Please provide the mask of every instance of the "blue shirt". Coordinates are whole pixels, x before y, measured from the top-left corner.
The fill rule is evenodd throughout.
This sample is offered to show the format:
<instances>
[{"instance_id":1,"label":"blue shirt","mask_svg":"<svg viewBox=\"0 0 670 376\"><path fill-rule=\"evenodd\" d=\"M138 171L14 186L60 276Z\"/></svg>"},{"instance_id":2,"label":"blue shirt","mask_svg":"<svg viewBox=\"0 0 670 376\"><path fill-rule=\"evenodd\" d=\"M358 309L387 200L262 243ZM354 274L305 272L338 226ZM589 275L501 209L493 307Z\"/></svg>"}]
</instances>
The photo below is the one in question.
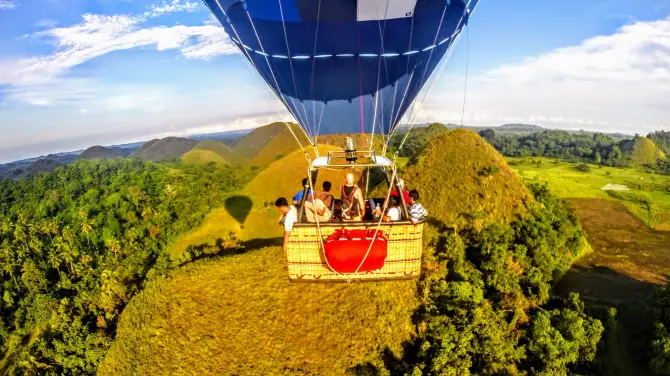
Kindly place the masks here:
<instances>
[{"instance_id":1,"label":"blue shirt","mask_svg":"<svg viewBox=\"0 0 670 376\"><path fill-rule=\"evenodd\" d=\"M293 199L294 202L298 201L302 201L303 197L304 190L300 190L293 198ZM310 190L309 189L308 196L312 195L312 191Z\"/></svg>"}]
</instances>

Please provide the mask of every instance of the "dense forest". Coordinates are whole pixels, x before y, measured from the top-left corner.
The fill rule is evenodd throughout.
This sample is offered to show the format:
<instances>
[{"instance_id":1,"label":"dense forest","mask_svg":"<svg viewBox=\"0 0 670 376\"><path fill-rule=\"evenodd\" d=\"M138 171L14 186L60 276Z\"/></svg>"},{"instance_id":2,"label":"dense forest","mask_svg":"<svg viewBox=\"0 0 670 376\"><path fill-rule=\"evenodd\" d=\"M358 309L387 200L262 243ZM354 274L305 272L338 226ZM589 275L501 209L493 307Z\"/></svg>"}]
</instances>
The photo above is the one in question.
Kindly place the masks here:
<instances>
[{"instance_id":1,"label":"dense forest","mask_svg":"<svg viewBox=\"0 0 670 376\"><path fill-rule=\"evenodd\" d=\"M670 131L657 131L650 133L647 137L654 142L657 146L663 150L665 154L670 154Z\"/></svg>"},{"instance_id":2,"label":"dense forest","mask_svg":"<svg viewBox=\"0 0 670 376\"><path fill-rule=\"evenodd\" d=\"M246 167L191 166L176 164L158 164L131 159L79 161L27 180L0 182L0 325L0 374L93 374L113 339L119 314L128 301L141 289L146 281L200 255L190 254L181 259L172 259L165 251L176 236L198 225L213 206L219 206L227 193L237 190L253 177L254 171ZM235 247L234 239L225 239L221 247Z\"/></svg>"},{"instance_id":3,"label":"dense forest","mask_svg":"<svg viewBox=\"0 0 670 376\"><path fill-rule=\"evenodd\" d=\"M433 223L426 235L428 244L425 259L428 271L420 284L421 309L414 315L420 333L401 359L389 362L387 367L391 374L420 375L520 374L551 375L598 373L601 369L595 358L603 328L601 322L585 313L583 304L575 293L562 297L552 296L552 283L570 268L574 259L585 251L585 242L578 220L566 204L552 196L545 185L534 184L529 187L538 202L528 203L531 218L518 220L508 224L495 223L480 229L470 227L455 231L439 223Z\"/></svg>"},{"instance_id":4,"label":"dense forest","mask_svg":"<svg viewBox=\"0 0 670 376\"><path fill-rule=\"evenodd\" d=\"M587 134L556 130L546 130L529 134L499 133L492 129L487 129L478 133L502 154L511 157L539 156L572 160L608 166L623 167L634 165L641 165L666 174L670 174L670 162L662 156L670 151L670 132L662 131L651 133L646 137L641 137L619 140L602 133ZM430 138L448 131L444 125L435 123L427 127L414 129L409 134L405 132L396 134L392 137L390 144L390 151L399 150L400 157L410 157L416 155L426 144ZM652 140L656 145L642 143L646 140Z\"/></svg>"},{"instance_id":5,"label":"dense forest","mask_svg":"<svg viewBox=\"0 0 670 376\"><path fill-rule=\"evenodd\" d=\"M618 141L611 137L600 133L588 135L555 130L538 132L522 136L497 134L494 130L488 130L480 131L481 136L494 146L499 152L506 156L515 157L540 156L580 161L602 165L619 167L636 166L642 166L656 170L661 173L670 173L669 167L663 151L667 146L668 132L655 132L646 137L636 136L634 138Z\"/></svg>"}]
</instances>

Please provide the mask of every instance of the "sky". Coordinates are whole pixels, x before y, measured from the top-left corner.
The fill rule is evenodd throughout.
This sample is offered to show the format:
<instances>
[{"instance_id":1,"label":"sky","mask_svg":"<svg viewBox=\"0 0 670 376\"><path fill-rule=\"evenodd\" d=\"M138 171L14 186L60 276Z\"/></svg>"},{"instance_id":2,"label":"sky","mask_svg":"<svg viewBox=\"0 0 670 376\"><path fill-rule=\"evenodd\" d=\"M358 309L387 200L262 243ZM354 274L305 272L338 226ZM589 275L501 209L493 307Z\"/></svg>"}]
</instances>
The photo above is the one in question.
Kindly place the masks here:
<instances>
[{"instance_id":1,"label":"sky","mask_svg":"<svg viewBox=\"0 0 670 376\"><path fill-rule=\"evenodd\" d=\"M112 145L174 135L179 136L252 128L277 120L287 120L287 113L259 77L252 71L204 4L195 0L0 0L0 163L57 152L83 149L96 144ZM445 69L436 72L434 83L420 104L414 123L447 122L476 126L495 126L507 123L529 123L557 129L581 129L642 135L655 130L670 130L670 0L481 0Z\"/></svg>"}]
</instances>

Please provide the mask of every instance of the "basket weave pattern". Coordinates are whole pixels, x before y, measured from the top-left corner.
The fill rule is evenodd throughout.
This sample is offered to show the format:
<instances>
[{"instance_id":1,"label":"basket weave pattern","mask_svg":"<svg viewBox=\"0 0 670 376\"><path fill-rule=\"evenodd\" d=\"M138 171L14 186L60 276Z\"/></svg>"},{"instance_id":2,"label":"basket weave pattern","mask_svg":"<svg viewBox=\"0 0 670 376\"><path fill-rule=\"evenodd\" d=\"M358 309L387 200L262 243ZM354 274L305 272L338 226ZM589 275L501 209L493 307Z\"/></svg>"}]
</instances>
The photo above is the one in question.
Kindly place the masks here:
<instances>
[{"instance_id":1,"label":"basket weave pattern","mask_svg":"<svg viewBox=\"0 0 670 376\"><path fill-rule=\"evenodd\" d=\"M319 236L319 229L315 226L295 226L292 231L287 248L289 279L293 281L335 281L397 279L416 278L420 275L421 267L423 224L414 225L410 224L386 224L382 223L380 229L388 238L388 251L386 260L383 268L377 271L351 274L338 274L328 269ZM373 230L377 228L377 222L368 224L346 224L345 229L350 230ZM324 242L332 234L342 227L321 227L321 233Z\"/></svg>"}]
</instances>

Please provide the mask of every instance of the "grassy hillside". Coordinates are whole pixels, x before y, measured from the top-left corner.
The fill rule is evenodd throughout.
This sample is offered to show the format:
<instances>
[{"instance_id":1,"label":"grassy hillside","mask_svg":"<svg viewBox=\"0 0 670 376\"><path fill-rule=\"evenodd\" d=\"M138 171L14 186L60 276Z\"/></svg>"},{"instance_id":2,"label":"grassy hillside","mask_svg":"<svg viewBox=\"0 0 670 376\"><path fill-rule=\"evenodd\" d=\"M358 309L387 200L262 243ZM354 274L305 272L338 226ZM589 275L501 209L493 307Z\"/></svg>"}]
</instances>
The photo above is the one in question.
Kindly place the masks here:
<instances>
[{"instance_id":1,"label":"grassy hillside","mask_svg":"<svg viewBox=\"0 0 670 376\"><path fill-rule=\"evenodd\" d=\"M508 221L526 213L524 201L532 199L524 184L518 179L500 154L490 145L473 131L458 129L432 138L421 153L411 160L403 172L403 177L409 187L418 189L421 195L421 201L432 217L451 225L462 225L468 223L474 223L480 226L489 222Z\"/></svg>"},{"instance_id":2,"label":"grassy hillside","mask_svg":"<svg viewBox=\"0 0 670 376\"><path fill-rule=\"evenodd\" d=\"M305 148L311 148L311 145L304 133L297 126L293 126L294 137L290 130L282 123L283 129L272 137L263 148L258 151L251 160L251 164L261 167L265 167L278 160L290 154L295 151L301 149L295 138L296 136Z\"/></svg>"},{"instance_id":3,"label":"grassy hillside","mask_svg":"<svg viewBox=\"0 0 670 376\"><path fill-rule=\"evenodd\" d=\"M280 196L284 196L290 199L300 188L302 179L307 177L307 171L308 165L303 152L300 150L292 153L286 157L274 162L259 174L244 188L243 193L248 196L260 202L269 201L273 203L276 198ZM316 190L320 190L321 182L328 180L337 186L342 182L345 173L341 171L331 170L323 170L319 172ZM319 151L321 155L325 155L329 151L342 149L334 146L324 145L319 145ZM314 157L310 151L312 158Z\"/></svg>"},{"instance_id":4,"label":"grassy hillside","mask_svg":"<svg viewBox=\"0 0 670 376\"><path fill-rule=\"evenodd\" d=\"M199 228L179 238L171 247L169 252L173 258L178 258L192 245L215 243L223 235L231 231L242 241L256 241L263 238L268 245L267 240L276 239L282 236L282 229L278 224L279 213L274 206L275 199L284 195L289 201L300 189L302 179L306 177L308 166L302 151L296 151L288 156L276 161L258 174L241 192L241 196L249 198L252 203L250 211L246 206L237 209L235 204L213 210ZM344 173L340 171L324 170L319 176L316 188L318 192L323 181L330 180L336 188L343 179ZM322 154L338 148L323 145L318 148ZM236 219L241 217L246 217L243 223ZM238 210L245 211L239 214Z\"/></svg>"},{"instance_id":5,"label":"grassy hillside","mask_svg":"<svg viewBox=\"0 0 670 376\"><path fill-rule=\"evenodd\" d=\"M290 132L285 123L274 123L256 129L234 143L235 150L238 154L250 159L252 164L261 167L265 167L301 148L296 141L296 136L306 149L311 148L310 143L302 130L296 125L292 124L293 131L295 136ZM317 138L317 143L321 145L330 145L337 146L340 150L347 136L353 137L358 147L362 150L362 136L359 134L338 134L334 135L322 135ZM383 137L376 135L374 145L376 150L381 150L383 143ZM370 139L371 135L365 135L365 141L366 149Z\"/></svg>"},{"instance_id":6,"label":"grassy hillside","mask_svg":"<svg viewBox=\"0 0 670 376\"><path fill-rule=\"evenodd\" d=\"M154 161L160 161L179 158L194 147L198 142L194 140L176 137L168 137L163 139L149 141L139 149L131 154L131 156L145 160Z\"/></svg>"},{"instance_id":7,"label":"grassy hillside","mask_svg":"<svg viewBox=\"0 0 670 376\"><path fill-rule=\"evenodd\" d=\"M254 158L260 151L268 145L272 139L282 132L287 130L285 122L277 122L261 127L257 128L234 142L233 146L238 154L250 160ZM302 133L296 124L292 124L298 136L298 132ZM292 145L296 144L295 140L293 140Z\"/></svg>"},{"instance_id":8,"label":"grassy hillside","mask_svg":"<svg viewBox=\"0 0 670 376\"><path fill-rule=\"evenodd\" d=\"M249 162L245 158L240 155L229 146L220 141L208 140L203 140L196 145L192 150L197 150L210 151L216 153L221 156L232 164L243 164Z\"/></svg>"},{"instance_id":9,"label":"grassy hillside","mask_svg":"<svg viewBox=\"0 0 670 376\"><path fill-rule=\"evenodd\" d=\"M193 164L207 164L213 162L218 165L237 164L243 164L248 162L245 158L236 153L232 148L218 141L208 140L203 140L181 157L182 161Z\"/></svg>"},{"instance_id":10,"label":"grassy hillside","mask_svg":"<svg viewBox=\"0 0 670 376\"><path fill-rule=\"evenodd\" d=\"M411 316L418 303L415 294L415 284L410 281L401 282L331 285L292 284L287 281L282 252L279 248L268 248L225 258L197 262L173 274L169 278L156 280L130 303L121 316L116 339L99 370L98 375L214 375L218 374L297 375L343 375L348 368L367 362L379 365L381 352L387 345L395 355L400 354L402 342L410 338L413 328Z\"/></svg>"}]
</instances>

